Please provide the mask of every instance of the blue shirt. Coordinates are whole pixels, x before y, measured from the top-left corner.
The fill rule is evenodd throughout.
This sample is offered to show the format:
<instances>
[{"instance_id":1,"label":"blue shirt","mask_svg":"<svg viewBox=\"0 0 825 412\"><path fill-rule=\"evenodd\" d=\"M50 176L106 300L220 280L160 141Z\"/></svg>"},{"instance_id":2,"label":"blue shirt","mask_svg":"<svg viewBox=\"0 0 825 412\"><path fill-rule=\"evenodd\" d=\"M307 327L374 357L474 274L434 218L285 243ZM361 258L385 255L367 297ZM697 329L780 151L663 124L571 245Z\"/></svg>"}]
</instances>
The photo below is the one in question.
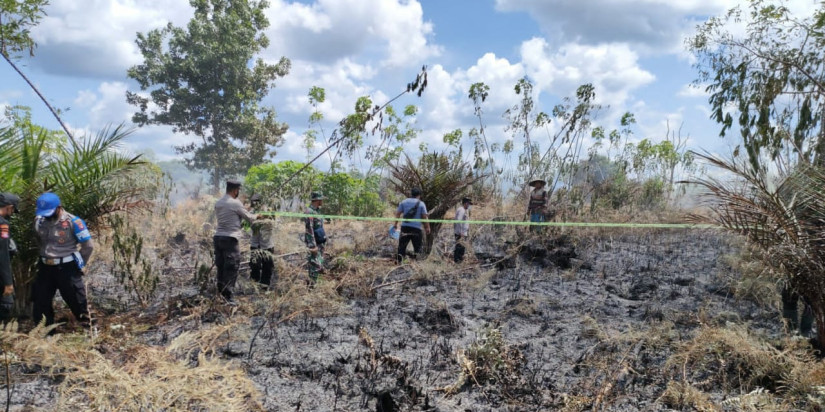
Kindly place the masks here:
<instances>
[{"instance_id":1,"label":"blue shirt","mask_svg":"<svg viewBox=\"0 0 825 412\"><path fill-rule=\"evenodd\" d=\"M416 203L418 203L418 208L416 211L415 215L410 218L421 219L424 214L425 216L428 212L425 203L416 198L407 198L400 203L396 211L401 213L402 219L406 213L411 210L416 206ZM404 221L401 225L403 227L410 227L422 230L422 222L408 222Z\"/></svg>"}]
</instances>

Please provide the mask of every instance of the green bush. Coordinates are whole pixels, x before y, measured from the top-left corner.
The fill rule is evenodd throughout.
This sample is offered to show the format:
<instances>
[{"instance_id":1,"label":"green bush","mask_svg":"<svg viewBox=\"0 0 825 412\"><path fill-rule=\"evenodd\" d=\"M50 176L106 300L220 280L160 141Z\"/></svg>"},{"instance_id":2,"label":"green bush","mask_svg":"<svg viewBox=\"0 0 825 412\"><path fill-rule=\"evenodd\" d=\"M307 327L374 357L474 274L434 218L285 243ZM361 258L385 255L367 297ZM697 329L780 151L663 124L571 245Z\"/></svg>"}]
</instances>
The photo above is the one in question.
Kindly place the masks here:
<instances>
[{"instance_id":1,"label":"green bush","mask_svg":"<svg viewBox=\"0 0 825 412\"><path fill-rule=\"evenodd\" d=\"M617 210L630 203L633 198L634 183L622 169L618 169L612 173L599 183L594 185L593 192L593 196L591 200L591 212L604 208Z\"/></svg>"},{"instance_id":2,"label":"green bush","mask_svg":"<svg viewBox=\"0 0 825 412\"><path fill-rule=\"evenodd\" d=\"M665 182L660 178L656 177L644 181L641 186L641 192L637 199L638 206L645 209L652 209L660 207L665 203L665 198L666 194L665 187Z\"/></svg>"},{"instance_id":3,"label":"green bush","mask_svg":"<svg viewBox=\"0 0 825 412\"><path fill-rule=\"evenodd\" d=\"M265 207L283 208L286 202L296 197L308 203L311 191L321 191L325 194L324 212L330 214L369 216L381 215L384 205L378 194L380 179L377 175L365 178L354 172L325 174L310 166L286 184L287 179L306 165L292 160L250 167L244 183L251 192L260 194L264 199Z\"/></svg>"}]
</instances>

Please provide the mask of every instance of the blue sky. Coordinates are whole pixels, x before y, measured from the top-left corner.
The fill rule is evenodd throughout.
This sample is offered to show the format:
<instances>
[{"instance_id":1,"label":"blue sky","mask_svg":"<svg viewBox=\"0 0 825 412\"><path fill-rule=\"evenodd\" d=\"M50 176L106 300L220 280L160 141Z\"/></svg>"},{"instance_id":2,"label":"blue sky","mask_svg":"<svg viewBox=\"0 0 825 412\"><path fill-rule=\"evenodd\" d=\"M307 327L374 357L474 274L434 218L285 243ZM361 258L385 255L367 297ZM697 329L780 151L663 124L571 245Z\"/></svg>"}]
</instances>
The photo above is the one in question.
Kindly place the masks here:
<instances>
[{"instance_id":1,"label":"blue sky","mask_svg":"<svg viewBox=\"0 0 825 412\"><path fill-rule=\"evenodd\" d=\"M579 84L594 83L598 101L608 107L596 121L610 129L624 111L633 112L638 120L634 138L663 139L669 123L671 129L681 126L692 148L725 154L737 142L718 138L718 127L709 120L705 93L688 87L696 72L682 42L701 20L739 4L732 0L319 0L299 2L272 0L269 10L271 46L261 56L274 62L281 56L292 58L292 71L263 102L274 107L290 127L285 144L278 148L277 160L306 158L301 139L311 109L305 95L311 86L325 87L328 100L320 107L327 119L326 131L350 111L358 96L369 95L378 103L399 92L424 63L429 67L429 87L423 98L405 97L398 104L417 104L421 110L416 119L420 141L438 148L443 134L456 128L468 129L476 124L466 91L473 82L483 81L492 87L485 109L489 135L497 142L507 138L501 113L517 101L511 87L525 74L535 82L540 108L549 112L562 97L572 95ZM56 107L66 110L65 119L77 131L95 131L110 123L129 122L134 109L125 102L125 90L138 91L137 85L126 77L126 69L141 61L134 43L136 31L145 32L169 22L183 26L192 15L187 0L53 0L47 10L48 17L32 33L39 45L34 57L21 61L23 68ZM54 128L59 127L23 81L6 64L0 64L0 105L25 105L33 107L35 122ZM137 152L151 150L159 160L174 159L173 146L191 141L192 137L173 134L169 127L156 126L140 128L129 141L126 149ZM814 0L796 0L787 3L802 16L817 7Z\"/></svg>"}]
</instances>

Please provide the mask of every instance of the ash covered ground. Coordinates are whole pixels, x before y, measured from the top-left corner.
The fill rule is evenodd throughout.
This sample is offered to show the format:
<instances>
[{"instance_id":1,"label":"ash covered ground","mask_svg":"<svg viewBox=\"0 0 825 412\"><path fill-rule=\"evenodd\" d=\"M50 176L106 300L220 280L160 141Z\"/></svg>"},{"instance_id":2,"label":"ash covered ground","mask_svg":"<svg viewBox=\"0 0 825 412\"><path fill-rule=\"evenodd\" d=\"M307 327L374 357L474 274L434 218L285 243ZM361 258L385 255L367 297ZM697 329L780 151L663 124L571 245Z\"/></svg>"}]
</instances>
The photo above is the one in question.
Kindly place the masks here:
<instances>
[{"instance_id":1,"label":"ash covered ground","mask_svg":"<svg viewBox=\"0 0 825 412\"><path fill-rule=\"evenodd\" d=\"M606 231L581 237L545 236L518 244L496 242L496 232L481 233L472 241L476 259L459 266L437 257L395 268L385 262L357 291L353 284L339 285L337 307L323 314L283 307L277 311L261 302L277 301L279 292L260 293L246 278L240 284L242 307L226 307L208 300L205 293L184 281L142 312L146 326L131 331L133 338L147 345L165 346L184 332L243 319L228 340L208 349L243 369L261 392L264 411L410 411L667 410L658 400L672 376L668 359L678 343L690 339L696 329L711 324L735 323L777 334L781 323L777 312L732 296L731 283L738 275L723 263L723 255L737 253L727 238L713 231L670 230L648 231ZM17 379L11 409L23 410L53 407L57 395L53 391L59 380L32 376ZM99 280L90 282L101 316L101 328L136 320L105 307L117 299L118 287L98 273ZM393 245L386 241L375 253L347 255L348 268L388 261ZM281 267L301 265L301 255L287 256ZM338 243L351 241L340 234ZM728 395L720 391L714 395L720 399Z\"/></svg>"}]
</instances>

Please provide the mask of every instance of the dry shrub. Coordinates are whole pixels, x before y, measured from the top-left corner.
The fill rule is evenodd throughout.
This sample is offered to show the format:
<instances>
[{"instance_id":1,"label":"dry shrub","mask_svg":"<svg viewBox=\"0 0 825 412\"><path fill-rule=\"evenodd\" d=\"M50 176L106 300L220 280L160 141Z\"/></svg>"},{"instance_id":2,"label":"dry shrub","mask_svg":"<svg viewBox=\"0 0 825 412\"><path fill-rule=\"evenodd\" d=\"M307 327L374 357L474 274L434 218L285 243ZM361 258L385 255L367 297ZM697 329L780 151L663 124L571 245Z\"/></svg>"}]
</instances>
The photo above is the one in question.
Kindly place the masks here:
<instances>
[{"instance_id":1,"label":"dry shrub","mask_svg":"<svg viewBox=\"0 0 825 412\"><path fill-rule=\"evenodd\" d=\"M521 371L526 361L522 353L515 347L506 343L500 330L495 328L489 328L484 330L466 350L459 349L456 355L461 372L456 382L450 386L440 389L449 394L456 394L468 385L475 385L479 386L492 385L502 392L508 398L515 398L525 386L521 375Z\"/></svg>"},{"instance_id":2,"label":"dry shrub","mask_svg":"<svg viewBox=\"0 0 825 412\"><path fill-rule=\"evenodd\" d=\"M712 403L708 395L690 384L676 381L669 381L666 390L657 401L670 408L685 410L695 410L701 412L714 412L722 409Z\"/></svg>"},{"instance_id":3,"label":"dry shrub","mask_svg":"<svg viewBox=\"0 0 825 412\"><path fill-rule=\"evenodd\" d=\"M768 267L764 263L756 250L740 240L733 242L733 246L738 249L738 253L725 255L720 258L720 263L731 269L718 274L737 299L749 300L763 307L778 310L781 306L778 290L778 284L780 277Z\"/></svg>"},{"instance_id":4,"label":"dry shrub","mask_svg":"<svg viewBox=\"0 0 825 412\"><path fill-rule=\"evenodd\" d=\"M17 332L17 324L11 323L0 335L3 344L10 348L16 363L43 368L48 375L64 377L58 389L60 396L56 410L94 410L109 411L118 410L173 411L208 410L239 411L262 410L261 395L244 371L225 361L200 353L194 366L187 360L179 360L171 351L149 346L137 345L123 351L124 356L115 362L107 358L87 340L73 340L64 335L46 336L48 329L36 326L28 335Z\"/></svg>"},{"instance_id":5,"label":"dry shrub","mask_svg":"<svg viewBox=\"0 0 825 412\"><path fill-rule=\"evenodd\" d=\"M423 260L414 261L410 264L411 268L411 279L420 285L429 284L446 276L455 272L456 266L436 254L431 254L427 259Z\"/></svg>"},{"instance_id":6,"label":"dry shrub","mask_svg":"<svg viewBox=\"0 0 825 412\"><path fill-rule=\"evenodd\" d=\"M344 305L344 299L338 292L341 281L333 278L328 274L323 274L317 284L310 288L308 277L305 266L296 267L287 265L286 272L279 273L278 288L277 294L267 295L268 312L273 315L279 322L288 320L299 314L310 316L328 316L337 314Z\"/></svg>"},{"instance_id":7,"label":"dry shrub","mask_svg":"<svg viewBox=\"0 0 825 412\"><path fill-rule=\"evenodd\" d=\"M721 404L725 409L746 412L777 411L785 410L789 409L788 405L783 405L777 398L767 391L762 388L758 388L748 393L738 396L732 397L721 402Z\"/></svg>"},{"instance_id":8,"label":"dry shrub","mask_svg":"<svg viewBox=\"0 0 825 412\"><path fill-rule=\"evenodd\" d=\"M209 355L214 354L216 350L232 342L245 341L248 339L248 334L246 334L248 322L229 322L209 327L202 327L189 331L184 331L174 339L166 349L167 352L181 356L185 359L190 358L192 354L205 354Z\"/></svg>"},{"instance_id":9,"label":"dry shrub","mask_svg":"<svg viewBox=\"0 0 825 412\"><path fill-rule=\"evenodd\" d=\"M738 397L742 402L738 406L740 410L764 410L776 402L782 402L783 408L798 407L820 410L825 407L825 363L814 356L809 343L804 340L788 338L774 345L762 338L751 334L745 326L730 325L725 328L703 327L692 340L683 344L675 354L668 359L667 365L673 377L679 377L683 385L692 385L702 390L715 391L721 389L730 393L747 393Z\"/></svg>"},{"instance_id":10,"label":"dry shrub","mask_svg":"<svg viewBox=\"0 0 825 412\"><path fill-rule=\"evenodd\" d=\"M668 360L667 364L686 381L702 382L698 386L703 389L722 389L728 391L752 390L759 386L773 390L779 388L783 380L793 369L796 363L811 359L809 355L791 350L782 350L757 337L751 335L745 326L731 325L726 328L706 327L701 328L693 339L687 342Z\"/></svg>"}]
</instances>

